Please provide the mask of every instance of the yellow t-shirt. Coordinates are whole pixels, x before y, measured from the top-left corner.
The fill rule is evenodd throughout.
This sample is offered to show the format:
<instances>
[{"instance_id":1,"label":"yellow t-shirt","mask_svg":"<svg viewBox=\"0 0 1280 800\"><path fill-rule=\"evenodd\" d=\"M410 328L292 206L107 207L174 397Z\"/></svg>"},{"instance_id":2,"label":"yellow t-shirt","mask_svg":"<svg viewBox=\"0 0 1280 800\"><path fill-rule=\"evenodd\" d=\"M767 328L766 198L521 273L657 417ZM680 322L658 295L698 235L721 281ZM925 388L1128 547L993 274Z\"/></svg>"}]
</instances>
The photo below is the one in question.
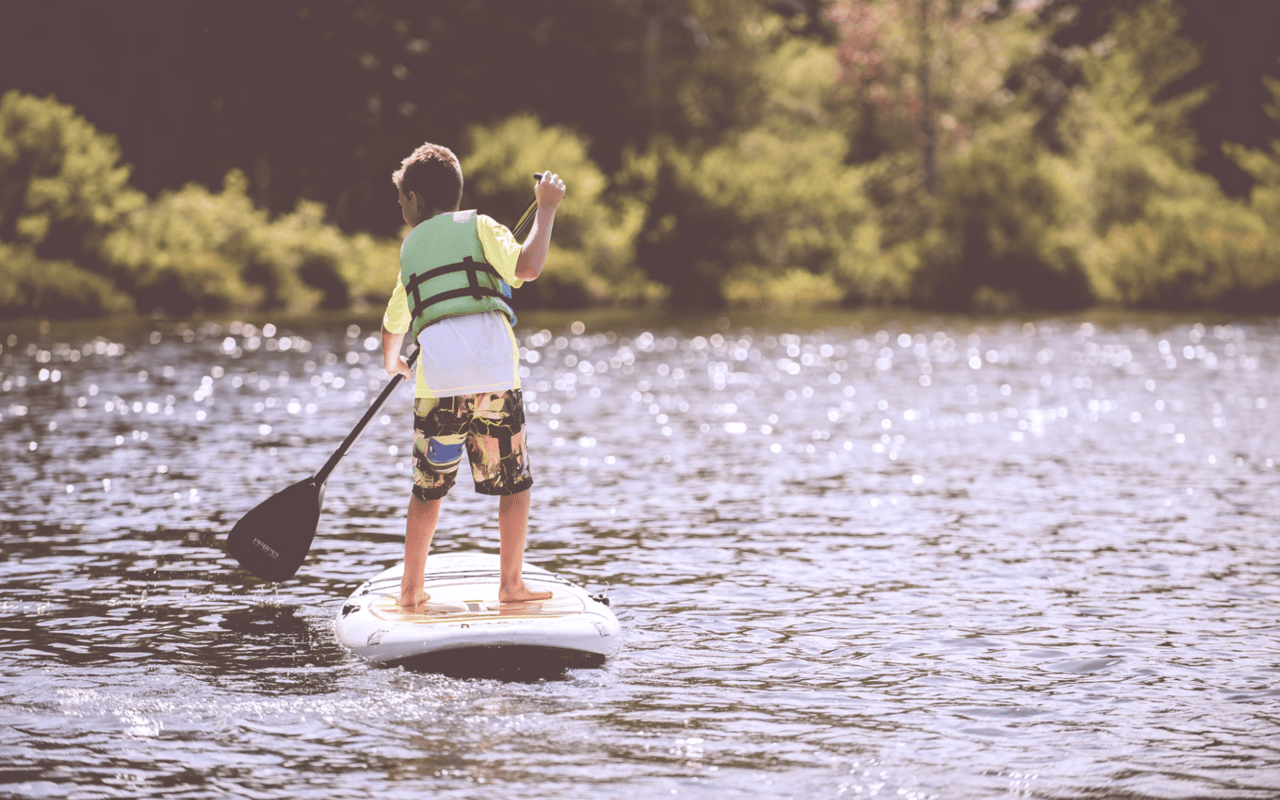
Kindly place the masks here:
<instances>
[{"instance_id":1,"label":"yellow t-shirt","mask_svg":"<svg viewBox=\"0 0 1280 800\"><path fill-rule=\"evenodd\" d=\"M420 352L414 397L443 397L520 388L518 343L505 315L497 311L444 318L426 327L419 335ZM477 230L486 260L512 288L519 288L524 282L514 275L521 247L507 228L486 215L476 214ZM383 317L383 328L391 333L406 333L411 329L412 315L404 286L398 279Z\"/></svg>"}]
</instances>

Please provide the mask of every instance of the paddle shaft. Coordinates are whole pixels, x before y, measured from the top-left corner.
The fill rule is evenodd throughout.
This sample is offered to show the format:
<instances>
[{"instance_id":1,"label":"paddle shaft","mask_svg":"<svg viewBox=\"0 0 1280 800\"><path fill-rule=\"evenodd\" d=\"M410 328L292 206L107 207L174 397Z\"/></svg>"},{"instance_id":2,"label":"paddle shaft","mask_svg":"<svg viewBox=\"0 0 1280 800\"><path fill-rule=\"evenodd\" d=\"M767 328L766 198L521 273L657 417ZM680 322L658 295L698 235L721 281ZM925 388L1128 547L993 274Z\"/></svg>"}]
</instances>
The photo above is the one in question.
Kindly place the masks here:
<instances>
[{"instance_id":1,"label":"paddle shaft","mask_svg":"<svg viewBox=\"0 0 1280 800\"><path fill-rule=\"evenodd\" d=\"M513 236L518 240L526 233L531 226L538 203L539 202L535 199L522 215L516 225L512 230ZM534 176L535 181L541 181L542 177L542 173L535 173Z\"/></svg>"},{"instance_id":2,"label":"paddle shaft","mask_svg":"<svg viewBox=\"0 0 1280 800\"><path fill-rule=\"evenodd\" d=\"M398 374L391 379L375 401L370 406L359 422L325 464L312 478L318 487L323 487L332 472L367 428L372 419L384 405L400 384L404 377ZM415 347L406 358L410 366L417 360L419 353L419 348Z\"/></svg>"}]
</instances>

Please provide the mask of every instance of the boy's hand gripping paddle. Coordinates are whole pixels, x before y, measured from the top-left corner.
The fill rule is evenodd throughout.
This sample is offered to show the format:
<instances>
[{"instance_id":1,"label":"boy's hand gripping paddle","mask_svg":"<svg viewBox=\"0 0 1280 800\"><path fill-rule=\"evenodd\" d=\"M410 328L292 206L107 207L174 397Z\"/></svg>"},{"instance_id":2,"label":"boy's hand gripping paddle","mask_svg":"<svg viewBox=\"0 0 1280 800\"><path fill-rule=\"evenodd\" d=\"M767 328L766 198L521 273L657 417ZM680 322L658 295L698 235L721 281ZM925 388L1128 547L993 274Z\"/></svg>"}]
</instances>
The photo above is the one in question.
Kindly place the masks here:
<instances>
[{"instance_id":1,"label":"boy's hand gripping paddle","mask_svg":"<svg viewBox=\"0 0 1280 800\"><path fill-rule=\"evenodd\" d=\"M334 469L354 444L403 379L402 375L395 375L337 450L319 471L309 478L294 484L266 500L246 514L228 534L226 549L243 567L261 579L275 582L289 579L294 575L307 556L317 528L326 482ZM517 224L516 234L531 223L537 204L536 198ZM407 358L411 367L419 355L416 346ZM535 180L541 180L541 174L535 174Z\"/></svg>"},{"instance_id":2,"label":"boy's hand gripping paddle","mask_svg":"<svg viewBox=\"0 0 1280 800\"><path fill-rule=\"evenodd\" d=\"M329 476L403 380L403 376L397 375L392 378L355 427L321 469L309 478L294 484L266 500L246 514L233 528L227 536L226 550L245 568L261 579L275 582L290 579L306 558L316 531L326 484ZM411 366L418 358L416 346L407 359Z\"/></svg>"}]
</instances>

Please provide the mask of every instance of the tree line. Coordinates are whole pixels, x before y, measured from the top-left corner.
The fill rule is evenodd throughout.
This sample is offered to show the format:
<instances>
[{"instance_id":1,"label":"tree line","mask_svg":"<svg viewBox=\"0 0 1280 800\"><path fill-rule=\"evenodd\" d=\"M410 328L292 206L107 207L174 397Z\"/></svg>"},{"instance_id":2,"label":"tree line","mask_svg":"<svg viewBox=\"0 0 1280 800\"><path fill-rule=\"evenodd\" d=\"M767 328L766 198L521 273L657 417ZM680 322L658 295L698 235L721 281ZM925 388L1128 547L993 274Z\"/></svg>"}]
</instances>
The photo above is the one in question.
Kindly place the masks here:
<instances>
[{"instance_id":1,"label":"tree line","mask_svg":"<svg viewBox=\"0 0 1280 800\"><path fill-rule=\"evenodd\" d=\"M246 309L306 310L380 304L394 279L401 222L390 173L424 139L450 145L464 161L465 204L512 222L531 197L531 173L550 167L566 177L571 194L557 222L555 252L543 279L516 293L522 307L663 304L674 308L899 305L954 311L1064 310L1100 303L1139 308L1213 308L1262 313L1280 310L1280 6L1200 0L564 0L555 4L408 0L191 0L49 0L5 8L0 33L0 141L0 311L7 316L161 313L178 316Z\"/></svg>"}]
</instances>

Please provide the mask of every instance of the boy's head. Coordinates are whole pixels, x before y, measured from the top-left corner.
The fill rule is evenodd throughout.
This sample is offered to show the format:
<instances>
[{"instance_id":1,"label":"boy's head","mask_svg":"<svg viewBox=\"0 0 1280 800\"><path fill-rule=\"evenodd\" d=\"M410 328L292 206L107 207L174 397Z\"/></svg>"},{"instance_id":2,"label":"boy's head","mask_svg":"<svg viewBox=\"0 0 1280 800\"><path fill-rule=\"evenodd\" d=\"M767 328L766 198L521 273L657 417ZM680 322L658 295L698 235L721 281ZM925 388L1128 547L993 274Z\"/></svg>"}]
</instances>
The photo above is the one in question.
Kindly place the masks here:
<instances>
[{"instance_id":1,"label":"boy's head","mask_svg":"<svg viewBox=\"0 0 1280 800\"><path fill-rule=\"evenodd\" d=\"M457 210L460 205L463 187L463 178L460 165L454 153L445 147L429 143L425 143L404 159L400 168L392 176L401 196L401 201L407 223L416 224L435 214ZM417 220L411 219L411 210L416 210Z\"/></svg>"}]
</instances>

